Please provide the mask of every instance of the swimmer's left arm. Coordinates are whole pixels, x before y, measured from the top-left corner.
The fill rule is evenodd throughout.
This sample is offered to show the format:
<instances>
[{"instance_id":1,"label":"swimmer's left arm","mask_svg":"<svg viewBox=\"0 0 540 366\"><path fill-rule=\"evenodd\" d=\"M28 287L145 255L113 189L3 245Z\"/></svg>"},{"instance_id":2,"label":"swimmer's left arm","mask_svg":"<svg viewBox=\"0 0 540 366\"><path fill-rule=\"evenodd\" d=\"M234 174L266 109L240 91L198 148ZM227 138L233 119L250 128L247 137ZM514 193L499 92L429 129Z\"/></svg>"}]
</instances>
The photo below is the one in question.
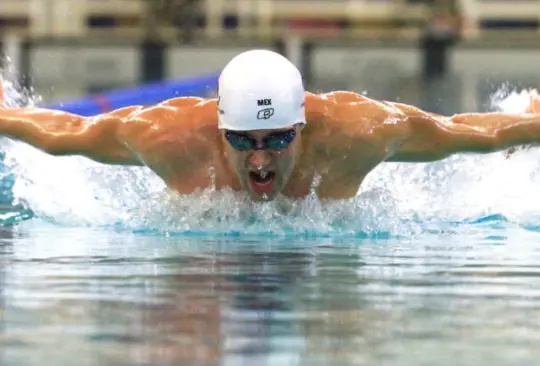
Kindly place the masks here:
<instances>
[{"instance_id":1,"label":"swimmer's left arm","mask_svg":"<svg viewBox=\"0 0 540 366\"><path fill-rule=\"evenodd\" d=\"M443 159L455 153L489 153L503 150L511 147L528 144L534 144L540 142L540 114L532 113L513 114L507 113L475 113L459 114L449 117L432 114L411 106L400 104L393 104L403 112L402 122L407 128L407 135L396 151L387 161L413 162L418 161L433 161Z\"/></svg>"}]
</instances>

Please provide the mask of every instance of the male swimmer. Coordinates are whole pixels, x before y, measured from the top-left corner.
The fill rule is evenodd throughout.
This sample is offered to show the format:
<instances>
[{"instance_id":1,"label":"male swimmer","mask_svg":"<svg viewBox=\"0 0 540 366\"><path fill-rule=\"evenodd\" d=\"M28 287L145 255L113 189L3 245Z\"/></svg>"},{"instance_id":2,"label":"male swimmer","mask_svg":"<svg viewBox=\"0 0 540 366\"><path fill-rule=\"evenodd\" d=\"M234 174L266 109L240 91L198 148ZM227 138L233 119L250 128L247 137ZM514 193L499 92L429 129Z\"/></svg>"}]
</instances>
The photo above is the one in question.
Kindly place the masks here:
<instances>
[{"instance_id":1,"label":"male swimmer","mask_svg":"<svg viewBox=\"0 0 540 366\"><path fill-rule=\"evenodd\" d=\"M102 163L147 166L163 179L169 187L183 194L213 186L217 189L230 188L236 191L246 191L254 201L272 200L279 194L294 198L306 197L313 189L321 200L354 197L366 175L381 162L426 162L442 159L456 153L486 153L540 141L540 116L536 94L531 97L531 106L524 114L488 113L460 114L447 117L426 112L409 105L374 100L352 92L340 91L321 94L305 92L299 70L283 56L267 50L252 50L237 55L226 65L219 78L217 99L186 97L170 99L154 106L132 106L88 118L60 111L32 108L0 108L0 134L28 143L52 155L81 155ZM313 188L313 182L317 176L317 185Z\"/></svg>"}]
</instances>

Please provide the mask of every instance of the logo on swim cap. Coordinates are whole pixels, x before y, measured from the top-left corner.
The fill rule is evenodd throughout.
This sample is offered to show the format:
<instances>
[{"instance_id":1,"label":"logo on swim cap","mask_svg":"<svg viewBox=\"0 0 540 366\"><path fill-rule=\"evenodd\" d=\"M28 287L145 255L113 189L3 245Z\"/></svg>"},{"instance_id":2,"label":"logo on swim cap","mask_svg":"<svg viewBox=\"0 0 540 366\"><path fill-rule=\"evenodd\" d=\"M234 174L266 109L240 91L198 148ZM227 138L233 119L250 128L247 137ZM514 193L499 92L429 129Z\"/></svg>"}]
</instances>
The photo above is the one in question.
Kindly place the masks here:
<instances>
[{"instance_id":1,"label":"logo on swim cap","mask_svg":"<svg viewBox=\"0 0 540 366\"><path fill-rule=\"evenodd\" d=\"M265 108L267 109L260 110L257 115L257 119L261 120L262 119L268 120L274 113L274 108Z\"/></svg>"}]
</instances>

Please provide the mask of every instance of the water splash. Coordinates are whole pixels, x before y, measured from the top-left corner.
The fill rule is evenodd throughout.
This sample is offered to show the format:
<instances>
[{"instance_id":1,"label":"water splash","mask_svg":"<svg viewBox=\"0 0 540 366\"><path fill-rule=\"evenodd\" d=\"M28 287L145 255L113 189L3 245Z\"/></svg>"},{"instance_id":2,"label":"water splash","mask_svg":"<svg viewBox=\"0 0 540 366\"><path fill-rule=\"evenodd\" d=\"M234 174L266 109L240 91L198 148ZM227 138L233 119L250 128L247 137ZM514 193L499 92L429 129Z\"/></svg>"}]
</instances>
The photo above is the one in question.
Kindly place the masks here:
<instances>
[{"instance_id":1,"label":"water splash","mask_svg":"<svg viewBox=\"0 0 540 366\"><path fill-rule=\"evenodd\" d=\"M540 222L537 211L540 201L538 189L538 150L532 149L518 152L509 160L501 153L478 156L457 155L439 162L426 164L403 164L389 163L381 165L368 176L359 195L353 199L322 204L313 196L301 201L293 201L282 197L270 203L253 203L242 194L229 191L202 191L186 197L168 191L162 181L147 168L105 166L81 157L51 157L25 144L3 139L0 145L11 173L16 177L12 192L17 202L32 209L36 217L60 225L104 227L148 233L192 235L339 236L369 237L378 236L409 236L426 232L445 233L466 228L476 231L488 222L491 228L494 220L482 219L497 217L497 224L533 226ZM502 92L493 98L494 109L516 112L526 107L526 93ZM36 100L23 96L8 82L7 95L11 104L24 105L33 104Z\"/></svg>"}]
</instances>

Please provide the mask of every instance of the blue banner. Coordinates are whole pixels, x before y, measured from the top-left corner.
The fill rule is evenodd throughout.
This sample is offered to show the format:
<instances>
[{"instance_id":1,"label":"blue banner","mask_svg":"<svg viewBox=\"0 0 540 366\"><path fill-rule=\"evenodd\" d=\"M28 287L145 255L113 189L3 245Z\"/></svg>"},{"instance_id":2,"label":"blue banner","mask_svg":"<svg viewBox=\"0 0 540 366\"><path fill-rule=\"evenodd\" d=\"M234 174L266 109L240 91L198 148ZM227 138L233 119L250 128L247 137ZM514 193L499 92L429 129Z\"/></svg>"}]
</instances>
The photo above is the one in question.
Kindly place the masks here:
<instances>
[{"instance_id":1,"label":"blue banner","mask_svg":"<svg viewBox=\"0 0 540 366\"><path fill-rule=\"evenodd\" d=\"M90 116L132 105L152 105L174 97L195 96L204 97L213 95L216 91L219 74L214 74L201 77L180 80L155 83L114 90L104 93L91 95L78 100L62 102L43 106L45 108L65 111L85 116Z\"/></svg>"}]
</instances>

